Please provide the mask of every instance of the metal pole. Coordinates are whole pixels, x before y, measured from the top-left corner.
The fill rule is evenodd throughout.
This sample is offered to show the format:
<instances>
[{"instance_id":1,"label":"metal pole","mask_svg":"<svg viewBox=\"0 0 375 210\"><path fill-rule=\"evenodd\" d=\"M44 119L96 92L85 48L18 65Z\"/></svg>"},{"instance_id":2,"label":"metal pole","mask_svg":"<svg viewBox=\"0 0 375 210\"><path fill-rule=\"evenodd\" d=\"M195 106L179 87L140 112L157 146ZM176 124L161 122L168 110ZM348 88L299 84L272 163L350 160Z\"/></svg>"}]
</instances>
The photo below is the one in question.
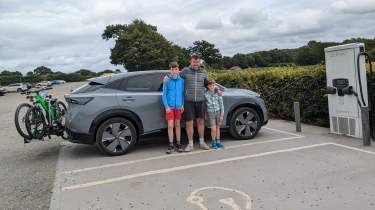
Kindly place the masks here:
<instances>
[{"instance_id":1,"label":"metal pole","mask_svg":"<svg viewBox=\"0 0 375 210\"><path fill-rule=\"evenodd\" d=\"M361 107L362 126L363 144L365 146L371 146L370 133L370 129L369 112L369 108L367 107Z\"/></svg>"},{"instance_id":2,"label":"metal pole","mask_svg":"<svg viewBox=\"0 0 375 210\"><path fill-rule=\"evenodd\" d=\"M296 132L301 132L301 126L300 111L300 103L298 102L294 102L294 115L296 126Z\"/></svg>"}]
</instances>

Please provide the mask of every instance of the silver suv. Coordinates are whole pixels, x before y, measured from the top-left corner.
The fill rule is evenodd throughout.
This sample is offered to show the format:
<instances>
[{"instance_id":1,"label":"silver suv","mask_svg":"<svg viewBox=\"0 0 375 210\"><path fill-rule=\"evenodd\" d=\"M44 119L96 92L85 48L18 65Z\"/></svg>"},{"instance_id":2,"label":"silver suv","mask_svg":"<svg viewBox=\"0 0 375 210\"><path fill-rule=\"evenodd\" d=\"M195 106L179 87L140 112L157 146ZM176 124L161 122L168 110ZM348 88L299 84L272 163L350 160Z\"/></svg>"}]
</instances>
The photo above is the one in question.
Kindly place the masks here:
<instances>
[{"instance_id":1,"label":"silver suv","mask_svg":"<svg viewBox=\"0 0 375 210\"><path fill-rule=\"evenodd\" d=\"M67 130L70 135L70 141L75 143L92 144L96 144L101 151L110 155L122 155L129 151L137 142L141 135L152 133L167 128L165 117L164 108L161 100L162 90L162 78L170 71L162 70L155 70L151 71L123 73L105 77L101 77L89 79L87 84L64 96L69 105L66 116L66 124ZM223 92L223 98L225 109L223 128L229 129L231 136L236 139L250 139L254 137L260 129L262 125L266 124L268 120L268 113L264 102L260 95L250 90L226 88L218 84L217 85Z\"/></svg>"}]
</instances>

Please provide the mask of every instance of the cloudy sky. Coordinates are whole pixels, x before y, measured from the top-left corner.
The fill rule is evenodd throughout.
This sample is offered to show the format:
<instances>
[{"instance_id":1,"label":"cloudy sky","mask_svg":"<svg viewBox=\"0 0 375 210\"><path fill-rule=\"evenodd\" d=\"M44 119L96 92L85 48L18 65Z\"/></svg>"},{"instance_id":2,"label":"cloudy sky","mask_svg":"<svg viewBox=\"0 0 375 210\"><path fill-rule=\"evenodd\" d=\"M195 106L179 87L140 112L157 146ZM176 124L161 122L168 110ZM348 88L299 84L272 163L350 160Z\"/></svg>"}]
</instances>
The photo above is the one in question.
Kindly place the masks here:
<instances>
[{"instance_id":1,"label":"cloudy sky","mask_svg":"<svg viewBox=\"0 0 375 210\"><path fill-rule=\"evenodd\" d=\"M362 37L371 38L375 37L375 0L232 0L228 1L216 0L165 0L161 1L147 0L82 0L0 0L0 69L20 70L26 72L40 65L44 65L56 70L68 72L84 68L97 71L109 68L113 69L122 67L110 65L109 54L114 42L102 40L101 35L107 24L126 24L137 18L141 18L150 24L157 26L159 31L169 40L181 46L190 46L193 41L203 39L213 43L220 49L223 55L232 55L238 52L251 52L276 48L292 48L301 46L310 40L327 41L340 41L353 37Z\"/></svg>"}]
</instances>

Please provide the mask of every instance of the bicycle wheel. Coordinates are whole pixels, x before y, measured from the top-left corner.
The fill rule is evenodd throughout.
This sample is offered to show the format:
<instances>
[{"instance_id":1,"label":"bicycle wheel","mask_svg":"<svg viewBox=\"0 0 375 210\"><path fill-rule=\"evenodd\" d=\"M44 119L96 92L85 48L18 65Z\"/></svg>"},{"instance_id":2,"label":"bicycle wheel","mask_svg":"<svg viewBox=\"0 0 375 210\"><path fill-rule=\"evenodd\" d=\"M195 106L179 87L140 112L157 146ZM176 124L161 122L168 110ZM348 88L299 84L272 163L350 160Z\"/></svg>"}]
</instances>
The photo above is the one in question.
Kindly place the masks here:
<instances>
[{"instance_id":1,"label":"bicycle wheel","mask_svg":"<svg viewBox=\"0 0 375 210\"><path fill-rule=\"evenodd\" d=\"M66 111L67 109L65 104L61 101L57 101L56 104L56 119L58 123L59 127L59 132L58 136L62 137L64 140L68 140L69 138L69 133L66 131L65 126L65 117Z\"/></svg>"},{"instance_id":2,"label":"bicycle wheel","mask_svg":"<svg viewBox=\"0 0 375 210\"><path fill-rule=\"evenodd\" d=\"M46 133L46 129L47 127L44 115L42 111L42 110L37 107L33 107L29 109L26 114L26 118L25 122L27 130L30 136L33 136L31 137L37 139L41 139L43 138L45 133Z\"/></svg>"},{"instance_id":3,"label":"bicycle wheel","mask_svg":"<svg viewBox=\"0 0 375 210\"><path fill-rule=\"evenodd\" d=\"M26 142L30 142L27 140L31 140L32 138L27 131L27 129L25 123L25 119L27 111L32 107L30 104L26 103L23 103L19 105L18 106L15 113L14 120L17 131L25 140Z\"/></svg>"},{"instance_id":4,"label":"bicycle wheel","mask_svg":"<svg viewBox=\"0 0 375 210\"><path fill-rule=\"evenodd\" d=\"M57 101L56 105L57 107L57 117L59 118L57 118L60 122L61 126L65 127L65 117L66 111L67 109L65 104L61 101Z\"/></svg>"}]
</instances>

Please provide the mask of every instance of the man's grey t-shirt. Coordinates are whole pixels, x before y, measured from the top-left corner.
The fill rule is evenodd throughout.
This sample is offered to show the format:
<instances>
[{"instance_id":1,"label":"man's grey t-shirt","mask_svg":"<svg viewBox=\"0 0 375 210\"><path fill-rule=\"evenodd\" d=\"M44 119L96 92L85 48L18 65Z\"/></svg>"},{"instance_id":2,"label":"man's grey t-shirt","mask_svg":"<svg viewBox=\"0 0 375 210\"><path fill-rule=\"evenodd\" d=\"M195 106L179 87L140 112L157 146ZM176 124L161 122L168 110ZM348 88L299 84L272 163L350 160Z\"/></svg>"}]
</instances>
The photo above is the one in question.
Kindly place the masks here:
<instances>
[{"instance_id":1,"label":"man's grey t-shirt","mask_svg":"<svg viewBox=\"0 0 375 210\"><path fill-rule=\"evenodd\" d=\"M185 79L185 101L194 102L201 102L205 101L205 90L206 90L205 86L205 82L209 81L208 80L208 77L206 69L200 68L196 70L195 70L189 67L185 67L180 73L180 76Z\"/></svg>"}]
</instances>

